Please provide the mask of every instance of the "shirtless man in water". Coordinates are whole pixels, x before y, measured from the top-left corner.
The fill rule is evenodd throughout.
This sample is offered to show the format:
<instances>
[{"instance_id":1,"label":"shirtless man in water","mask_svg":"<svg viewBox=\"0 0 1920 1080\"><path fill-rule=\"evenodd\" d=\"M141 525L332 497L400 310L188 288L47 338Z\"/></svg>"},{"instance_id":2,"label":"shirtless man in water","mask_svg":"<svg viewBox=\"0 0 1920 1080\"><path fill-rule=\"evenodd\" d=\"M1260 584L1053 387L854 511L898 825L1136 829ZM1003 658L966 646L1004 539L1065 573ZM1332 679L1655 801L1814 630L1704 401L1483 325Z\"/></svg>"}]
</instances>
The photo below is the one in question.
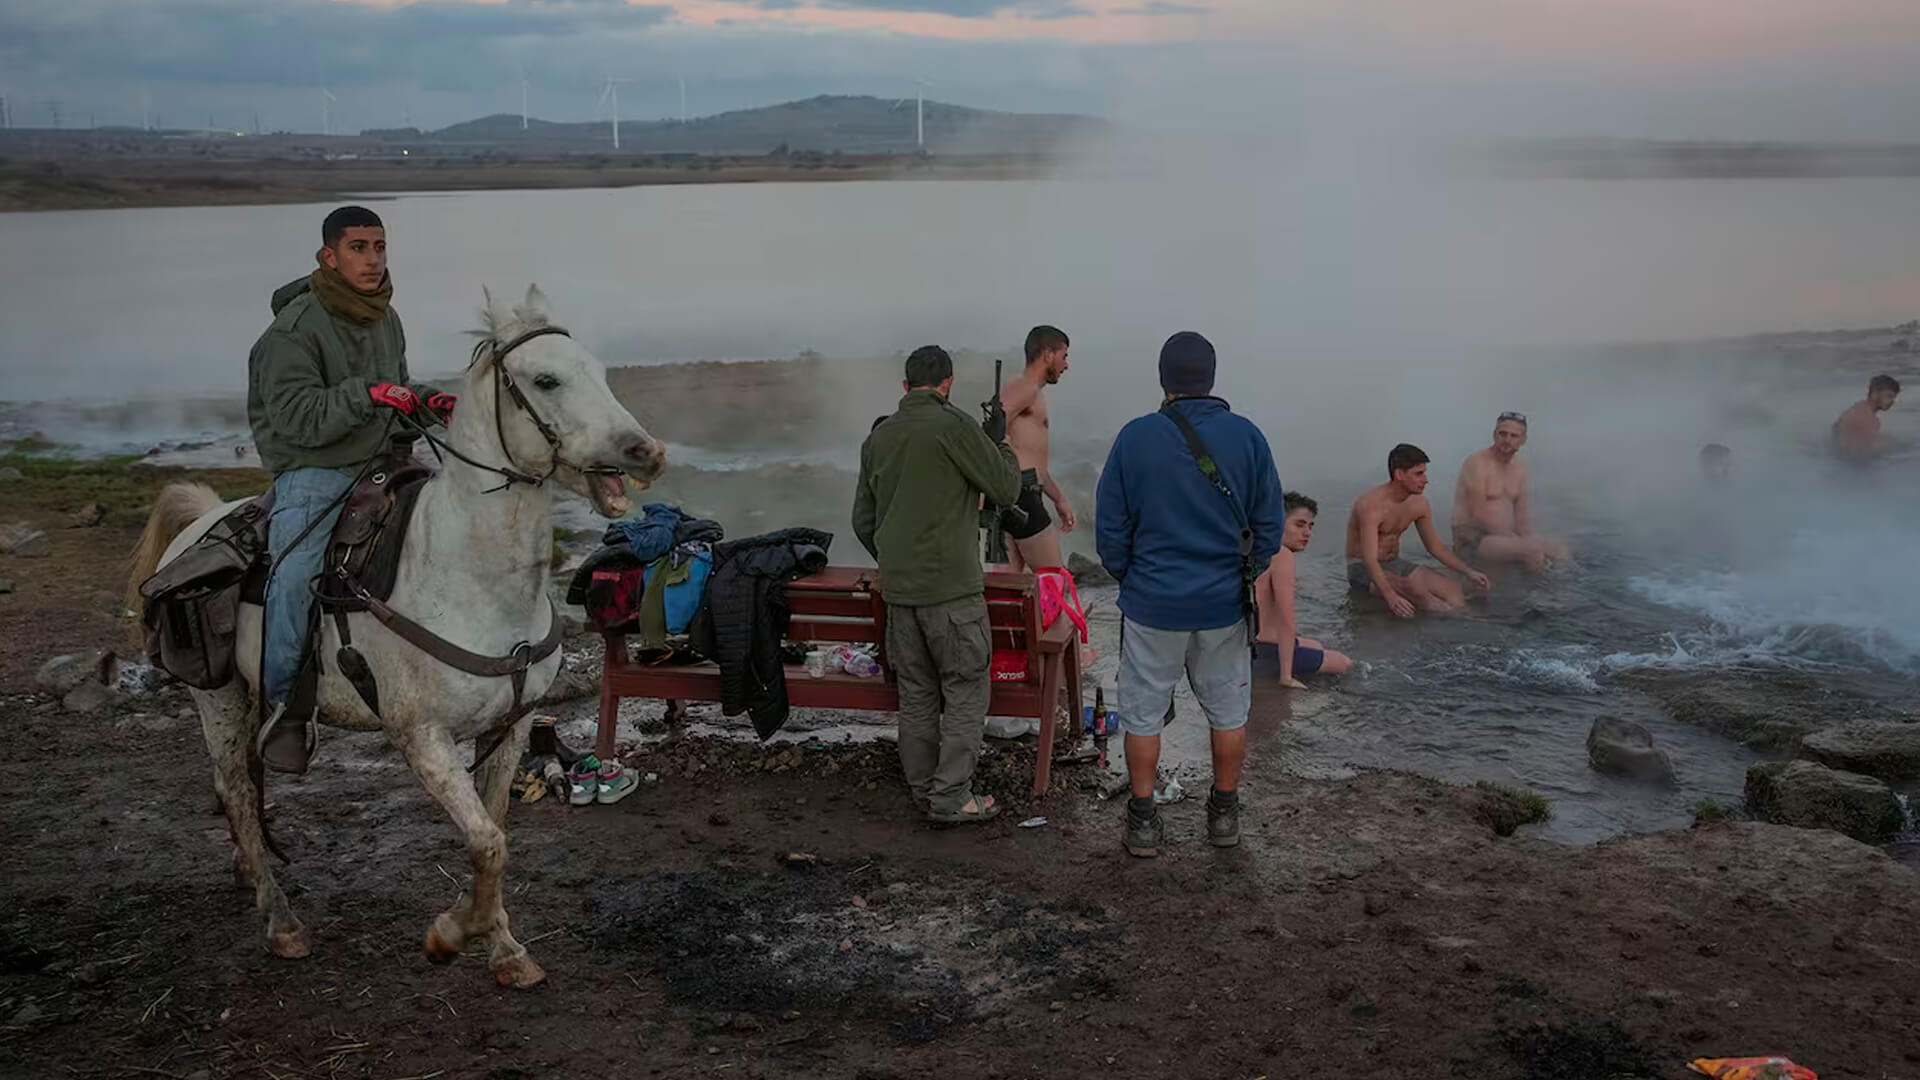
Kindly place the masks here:
<instances>
[{"instance_id":1,"label":"shirtless man in water","mask_svg":"<svg viewBox=\"0 0 1920 1080\"><path fill-rule=\"evenodd\" d=\"M1571 560L1571 549L1567 541L1535 535L1529 509L1528 494L1529 466L1517 456L1529 436L1526 416L1515 412L1502 412L1497 419L1491 446L1471 454L1459 470L1451 525L1454 550L1465 560L1477 562L1518 561L1537 574L1550 562L1563 563Z\"/></svg>"},{"instance_id":2,"label":"shirtless man in water","mask_svg":"<svg viewBox=\"0 0 1920 1080\"><path fill-rule=\"evenodd\" d=\"M1844 411L1831 427L1832 448L1841 457L1854 462L1867 462L1885 452L1878 414L1891 409L1900 392L1900 384L1891 376L1881 373L1870 380L1867 396Z\"/></svg>"},{"instance_id":3,"label":"shirtless man in water","mask_svg":"<svg viewBox=\"0 0 1920 1080\"><path fill-rule=\"evenodd\" d=\"M1354 503L1349 519L1346 541L1349 585L1354 591L1370 591L1384 599L1394 615L1410 619L1419 608L1436 613L1458 612L1465 608L1465 591L1458 581L1429 568L1418 566L1400 556L1401 536L1409 525L1415 526L1423 546L1437 561L1463 575L1483 592L1492 589L1491 579L1462 562L1438 537L1433 521L1431 507L1423 493L1428 485L1427 466L1430 459L1422 450L1409 444L1399 444L1388 457L1389 481L1365 492Z\"/></svg>"},{"instance_id":4,"label":"shirtless man in water","mask_svg":"<svg viewBox=\"0 0 1920 1080\"><path fill-rule=\"evenodd\" d=\"M1018 527L1002 519L1009 542L1009 567L1014 570L1064 566L1060 534L1074 531L1078 519L1049 470L1050 425L1045 387L1056 384L1068 370L1069 339L1064 332L1050 325L1034 326L1025 339L1026 369L1001 388L1001 399L1008 419L1007 442L1015 453L1022 472L1022 490L1018 505L1028 516ZM1042 497L1051 500L1058 515L1057 529Z\"/></svg>"}]
</instances>

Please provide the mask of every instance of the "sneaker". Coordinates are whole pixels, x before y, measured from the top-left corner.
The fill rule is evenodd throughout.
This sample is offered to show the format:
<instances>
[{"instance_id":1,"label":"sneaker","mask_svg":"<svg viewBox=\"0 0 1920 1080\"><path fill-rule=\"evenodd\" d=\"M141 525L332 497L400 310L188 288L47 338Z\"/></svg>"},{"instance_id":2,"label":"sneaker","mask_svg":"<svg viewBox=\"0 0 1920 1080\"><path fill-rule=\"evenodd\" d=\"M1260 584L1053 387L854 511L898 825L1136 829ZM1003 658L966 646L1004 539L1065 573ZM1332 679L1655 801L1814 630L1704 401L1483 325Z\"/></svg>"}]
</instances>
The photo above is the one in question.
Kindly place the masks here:
<instances>
[{"instance_id":1,"label":"sneaker","mask_svg":"<svg viewBox=\"0 0 1920 1080\"><path fill-rule=\"evenodd\" d=\"M579 760L569 772L569 803L575 806L588 805L595 802L599 787L598 775L600 770L600 763L594 755L587 755Z\"/></svg>"},{"instance_id":2,"label":"sneaker","mask_svg":"<svg viewBox=\"0 0 1920 1080\"><path fill-rule=\"evenodd\" d=\"M1143 819L1136 817L1131 810L1127 811L1123 844L1128 853L1136 857L1149 858L1157 856L1158 848L1164 839L1163 822L1156 806L1150 817Z\"/></svg>"},{"instance_id":3,"label":"sneaker","mask_svg":"<svg viewBox=\"0 0 1920 1080\"><path fill-rule=\"evenodd\" d=\"M1207 831L1209 842L1216 847L1228 847L1237 846L1239 839L1239 806L1236 793L1229 793L1226 801L1222 801L1219 792L1210 792L1207 807Z\"/></svg>"},{"instance_id":4,"label":"sneaker","mask_svg":"<svg viewBox=\"0 0 1920 1080\"><path fill-rule=\"evenodd\" d=\"M640 782L636 775L617 762L608 762L598 772L597 801L602 804L612 804L621 800L638 787Z\"/></svg>"}]
</instances>

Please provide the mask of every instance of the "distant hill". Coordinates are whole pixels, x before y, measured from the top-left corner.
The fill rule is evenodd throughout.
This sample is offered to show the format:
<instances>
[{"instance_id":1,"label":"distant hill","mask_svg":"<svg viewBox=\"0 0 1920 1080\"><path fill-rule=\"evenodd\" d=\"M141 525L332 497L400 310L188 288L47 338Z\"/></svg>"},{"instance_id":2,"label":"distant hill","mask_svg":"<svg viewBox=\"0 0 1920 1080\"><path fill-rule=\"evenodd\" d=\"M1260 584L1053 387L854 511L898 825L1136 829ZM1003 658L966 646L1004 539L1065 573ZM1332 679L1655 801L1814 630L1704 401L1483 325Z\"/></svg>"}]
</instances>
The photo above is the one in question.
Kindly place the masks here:
<instances>
[{"instance_id":1,"label":"distant hill","mask_svg":"<svg viewBox=\"0 0 1920 1080\"><path fill-rule=\"evenodd\" d=\"M810 99L692 119L687 122L622 120L619 128L622 154L762 155L783 148L793 153L890 154L916 151L914 101L893 102L869 96L821 96ZM935 154L1037 154L1057 150L1068 138L1105 131L1105 120L1079 115L1005 113L929 101L924 106L926 149ZM520 146L539 152L611 151L611 122L561 123L530 119L524 131L518 114L496 114L430 132L365 131L362 137L417 140L427 145Z\"/></svg>"}]
</instances>

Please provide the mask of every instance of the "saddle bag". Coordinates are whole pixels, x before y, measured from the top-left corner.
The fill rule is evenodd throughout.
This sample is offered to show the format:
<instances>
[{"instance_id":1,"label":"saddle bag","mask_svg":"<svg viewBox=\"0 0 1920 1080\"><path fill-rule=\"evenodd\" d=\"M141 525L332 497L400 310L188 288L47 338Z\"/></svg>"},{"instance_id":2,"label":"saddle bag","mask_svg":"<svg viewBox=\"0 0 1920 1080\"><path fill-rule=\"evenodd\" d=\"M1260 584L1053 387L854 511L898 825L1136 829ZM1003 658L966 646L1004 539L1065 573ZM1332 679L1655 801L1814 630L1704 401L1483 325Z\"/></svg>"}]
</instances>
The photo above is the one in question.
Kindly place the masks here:
<instances>
[{"instance_id":1,"label":"saddle bag","mask_svg":"<svg viewBox=\"0 0 1920 1080\"><path fill-rule=\"evenodd\" d=\"M244 504L215 523L206 535L140 585L147 654L152 663L192 687L217 690L233 678L237 619L243 585L249 571L267 550L267 507L260 499Z\"/></svg>"}]
</instances>

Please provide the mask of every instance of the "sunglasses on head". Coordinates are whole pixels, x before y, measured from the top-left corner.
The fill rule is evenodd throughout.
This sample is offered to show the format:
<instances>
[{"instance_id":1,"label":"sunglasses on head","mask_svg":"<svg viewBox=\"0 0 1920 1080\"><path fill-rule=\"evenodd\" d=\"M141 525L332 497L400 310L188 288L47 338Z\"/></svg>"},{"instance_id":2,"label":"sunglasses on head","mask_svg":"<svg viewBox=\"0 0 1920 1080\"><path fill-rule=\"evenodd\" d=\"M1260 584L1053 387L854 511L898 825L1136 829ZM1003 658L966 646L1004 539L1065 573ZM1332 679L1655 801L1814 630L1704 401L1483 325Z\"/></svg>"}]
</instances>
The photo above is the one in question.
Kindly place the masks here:
<instances>
[{"instance_id":1,"label":"sunglasses on head","mask_svg":"<svg viewBox=\"0 0 1920 1080\"><path fill-rule=\"evenodd\" d=\"M1522 413L1513 411L1506 411L1499 414L1495 423L1510 421L1517 422L1524 426L1528 423L1526 415Z\"/></svg>"}]
</instances>

